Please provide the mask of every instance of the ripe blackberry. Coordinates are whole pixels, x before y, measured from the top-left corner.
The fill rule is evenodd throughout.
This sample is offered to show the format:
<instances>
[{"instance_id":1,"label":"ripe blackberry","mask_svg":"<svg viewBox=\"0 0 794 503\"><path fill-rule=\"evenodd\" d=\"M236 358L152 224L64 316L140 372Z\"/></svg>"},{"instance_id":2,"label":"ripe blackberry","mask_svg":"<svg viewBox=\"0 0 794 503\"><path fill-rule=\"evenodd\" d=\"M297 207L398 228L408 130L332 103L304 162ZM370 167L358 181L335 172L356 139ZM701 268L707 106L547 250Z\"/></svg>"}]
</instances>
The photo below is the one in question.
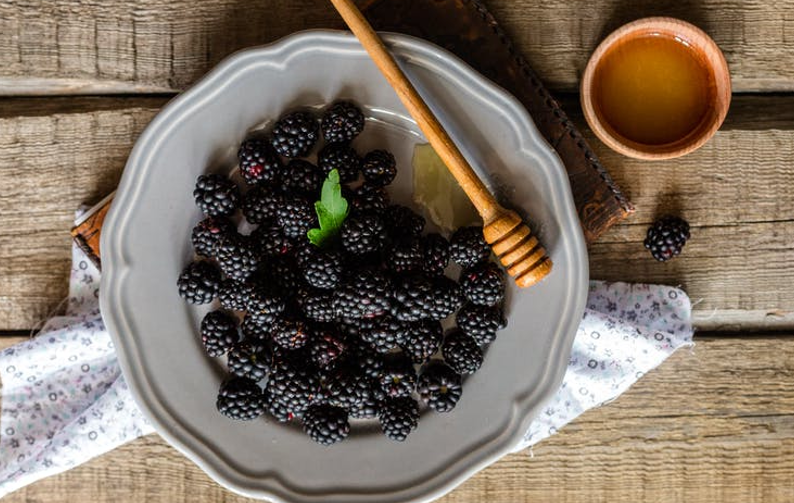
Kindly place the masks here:
<instances>
[{"instance_id":1,"label":"ripe blackberry","mask_svg":"<svg viewBox=\"0 0 794 503\"><path fill-rule=\"evenodd\" d=\"M505 288L505 275L499 266L491 262L486 263L465 269L461 272L460 281L461 289L468 300L473 303L478 305L491 306L497 304L504 298Z\"/></svg>"},{"instance_id":2,"label":"ripe blackberry","mask_svg":"<svg viewBox=\"0 0 794 503\"><path fill-rule=\"evenodd\" d=\"M423 265L423 255L422 244L419 238L405 238L395 243L386 256L386 262L387 266L392 272L400 274L417 272L421 270Z\"/></svg>"},{"instance_id":3,"label":"ripe blackberry","mask_svg":"<svg viewBox=\"0 0 794 503\"><path fill-rule=\"evenodd\" d=\"M393 440L402 442L418 426L419 414L419 407L417 402L410 395L405 397L389 398L385 399L381 404L378 416L382 430L387 437Z\"/></svg>"},{"instance_id":4,"label":"ripe blackberry","mask_svg":"<svg viewBox=\"0 0 794 503\"><path fill-rule=\"evenodd\" d=\"M365 118L361 110L355 105L348 101L337 101L323 114L321 121L321 128L323 136L326 142L330 143L339 142L350 142L363 131L365 123Z\"/></svg>"},{"instance_id":5,"label":"ripe blackberry","mask_svg":"<svg viewBox=\"0 0 794 503\"><path fill-rule=\"evenodd\" d=\"M348 252L357 255L363 255L376 252L381 250L385 244L387 238L385 225L382 220L375 214L363 214L358 216L346 219L342 226L341 233L340 233L342 245Z\"/></svg>"},{"instance_id":6,"label":"ripe blackberry","mask_svg":"<svg viewBox=\"0 0 794 503\"><path fill-rule=\"evenodd\" d=\"M413 275L396 279L392 290L391 313L397 320L404 321L418 321L424 319L429 318L434 305L433 294L433 283L427 278L420 275Z\"/></svg>"},{"instance_id":7,"label":"ripe blackberry","mask_svg":"<svg viewBox=\"0 0 794 503\"><path fill-rule=\"evenodd\" d=\"M272 324L268 323L266 324L260 323L256 317L252 317L250 314L246 314L241 325L241 331L244 339L253 341L264 342L270 340L270 330Z\"/></svg>"},{"instance_id":8,"label":"ripe blackberry","mask_svg":"<svg viewBox=\"0 0 794 503\"><path fill-rule=\"evenodd\" d=\"M315 405L308 408L303 418L303 426L304 432L310 436L317 443L328 446L344 440L350 434L350 425L348 421L348 413L344 410L340 408L325 404Z\"/></svg>"},{"instance_id":9,"label":"ripe blackberry","mask_svg":"<svg viewBox=\"0 0 794 503\"><path fill-rule=\"evenodd\" d=\"M263 285L258 285L249 295L246 307L248 317L253 321L250 322L264 326L272 326L285 310L286 304L283 298L270 288Z\"/></svg>"},{"instance_id":10,"label":"ripe blackberry","mask_svg":"<svg viewBox=\"0 0 794 503\"><path fill-rule=\"evenodd\" d=\"M386 353L403 343L405 339L405 324L389 316L385 316L380 318L375 319L373 325L363 330L359 333L359 337L365 342L369 344L376 350L381 353Z\"/></svg>"},{"instance_id":11,"label":"ripe blackberry","mask_svg":"<svg viewBox=\"0 0 794 503\"><path fill-rule=\"evenodd\" d=\"M250 238L256 250L261 258L267 258L281 256L289 253L293 248L293 243L290 239L286 237L280 226L271 222L265 222L260 225L250 234Z\"/></svg>"},{"instance_id":12,"label":"ripe blackberry","mask_svg":"<svg viewBox=\"0 0 794 503\"><path fill-rule=\"evenodd\" d=\"M317 217L313 205L307 200L303 198L298 197L284 201L277 211L277 219L278 223L282 228L285 235L290 238L305 240L308 230L317 226Z\"/></svg>"},{"instance_id":13,"label":"ripe blackberry","mask_svg":"<svg viewBox=\"0 0 794 503\"><path fill-rule=\"evenodd\" d=\"M350 410L356 407L361 397L359 390L360 385L359 382L366 378L356 367L341 366L331 373L326 384L326 388L328 403L346 410Z\"/></svg>"},{"instance_id":14,"label":"ripe blackberry","mask_svg":"<svg viewBox=\"0 0 794 503\"><path fill-rule=\"evenodd\" d=\"M405 336L400 346L406 354L416 364L421 364L427 362L433 354L435 354L441 345L443 337L443 329L440 323L436 321L426 320L409 323L405 325Z\"/></svg>"},{"instance_id":15,"label":"ripe blackberry","mask_svg":"<svg viewBox=\"0 0 794 503\"><path fill-rule=\"evenodd\" d=\"M279 400L275 400L266 393L266 399L267 397L266 406L267 412L278 421L283 423L291 421L303 413L296 415L289 410L289 405Z\"/></svg>"},{"instance_id":16,"label":"ripe blackberry","mask_svg":"<svg viewBox=\"0 0 794 503\"><path fill-rule=\"evenodd\" d=\"M411 236L416 237L420 235L425 225L425 219L409 208L401 205L390 205L383 211L383 218L389 233L393 238L398 239Z\"/></svg>"},{"instance_id":17,"label":"ripe blackberry","mask_svg":"<svg viewBox=\"0 0 794 503\"><path fill-rule=\"evenodd\" d=\"M231 373L239 377L244 377L258 382L266 377L270 370L273 358L273 354L269 347L261 340L255 339L246 339L235 344L228 353L228 368Z\"/></svg>"},{"instance_id":18,"label":"ripe blackberry","mask_svg":"<svg viewBox=\"0 0 794 503\"><path fill-rule=\"evenodd\" d=\"M339 317L347 319L374 318L387 313L390 307L389 298L390 282L384 274L370 269L364 269L354 274L343 283L341 287L334 292L333 301L334 312Z\"/></svg>"},{"instance_id":19,"label":"ripe blackberry","mask_svg":"<svg viewBox=\"0 0 794 503\"><path fill-rule=\"evenodd\" d=\"M242 209L243 214L248 222L252 224L259 224L276 219L278 209L283 203L283 197L279 191L260 186L249 189L243 198Z\"/></svg>"},{"instance_id":20,"label":"ripe blackberry","mask_svg":"<svg viewBox=\"0 0 794 503\"><path fill-rule=\"evenodd\" d=\"M350 183L357 179L363 161L354 149L349 145L345 143L329 143L321 149L318 155L318 166L320 170L325 178L334 168L338 171L341 183Z\"/></svg>"},{"instance_id":21,"label":"ripe blackberry","mask_svg":"<svg viewBox=\"0 0 794 503\"><path fill-rule=\"evenodd\" d=\"M654 258L658 261L664 262L680 254L687 241L690 237L690 226L686 221L678 217L672 216L666 216L656 221L648 230L644 243L645 248L649 250Z\"/></svg>"},{"instance_id":22,"label":"ripe blackberry","mask_svg":"<svg viewBox=\"0 0 794 503\"><path fill-rule=\"evenodd\" d=\"M429 277L443 275L449 261L449 243L442 235L435 233L426 235L422 239L422 249L423 253L422 264L422 272Z\"/></svg>"},{"instance_id":23,"label":"ripe blackberry","mask_svg":"<svg viewBox=\"0 0 794 503\"><path fill-rule=\"evenodd\" d=\"M334 366L335 363L340 360L346 349L346 345L340 337L330 330L319 330L314 337L309 343L309 353L314 364L320 369L328 369Z\"/></svg>"},{"instance_id":24,"label":"ripe blackberry","mask_svg":"<svg viewBox=\"0 0 794 503\"><path fill-rule=\"evenodd\" d=\"M290 317L288 318L279 318L274 323L271 332L274 342L285 349L292 350L299 349L306 345L311 335L307 323L299 319Z\"/></svg>"},{"instance_id":25,"label":"ripe blackberry","mask_svg":"<svg viewBox=\"0 0 794 503\"><path fill-rule=\"evenodd\" d=\"M236 233L226 235L220 240L216 249L216 259L222 271L226 277L240 281L244 281L256 271L260 263L260 259L250 238Z\"/></svg>"},{"instance_id":26,"label":"ripe blackberry","mask_svg":"<svg viewBox=\"0 0 794 503\"><path fill-rule=\"evenodd\" d=\"M429 407L438 412L449 412L455 407L460 398L462 391L461 376L446 364L440 361L436 360L427 364L420 373L417 384L417 389L422 399Z\"/></svg>"},{"instance_id":27,"label":"ripe blackberry","mask_svg":"<svg viewBox=\"0 0 794 503\"><path fill-rule=\"evenodd\" d=\"M428 318L434 320L443 320L459 309L465 301L465 299L460 287L457 282L445 276L439 276L431 280L432 286L432 294L431 292L432 303L429 312Z\"/></svg>"},{"instance_id":28,"label":"ripe blackberry","mask_svg":"<svg viewBox=\"0 0 794 503\"><path fill-rule=\"evenodd\" d=\"M394 157L390 152L383 150L374 150L366 154L362 167L362 172L367 183L372 186L376 186L380 187L388 185L393 181L397 174L396 161Z\"/></svg>"},{"instance_id":29,"label":"ripe blackberry","mask_svg":"<svg viewBox=\"0 0 794 503\"><path fill-rule=\"evenodd\" d=\"M260 387L253 380L240 377L232 377L221 385L216 402L216 406L219 412L230 419L241 420L252 420L262 415L265 410L265 397Z\"/></svg>"},{"instance_id":30,"label":"ripe blackberry","mask_svg":"<svg viewBox=\"0 0 794 503\"><path fill-rule=\"evenodd\" d=\"M179 295L190 304L206 304L211 302L217 294L221 280L221 275L217 268L211 263L207 261L194 261L187 266L182 272L178 278L177 283Z\"/></svg>"},{"instance_id":31,"label":"ripe blackberry","mask_svg":"<svg viewBox=\"0 0 794 503\"><path fill-rule=\"evenodd\" d=\"M206 352L211 357L220 357L227 353L239 339L239 333L237 329L237 320L228 314L217 309L206 314L202 320L200 330L202 342Z\"/></svg>"},{"instance_id":32,"label":"ripe blackberry","mask_svg":"<svg viewBox=\"0 0 794 503\"><path fill-rule=\"evenodd\" d=\"M304 289L297 295L297 301L303 315L308 319L316 322L325 323L331 322L335 319L332 302L332 292L326 290L312 289Z\"/></svg>"},{"instance_id":33,"label":"ripe blackberry","mask_svg":"<svg viewBox=\"0 0 794 503\"><path fill-rule=\"evenodd\" d=\"M243 178L248 185L255 185L266 184L273 185L280 179L283 168L282 163L276 152L266 139L252 138L244 141L239 148L237 154L239 162L240 172Z\"/></svg>"},{"instance_id":34,"label":"ripe blackberry","mask_svg":"<svg viewBox=\"0 0 794 503\"><path fill-rule=\"evenodd\" d=\"M378 379L379 386L382 393L387 397L409 396L413 392L416 382L416 373L412 362L410 358L404 354L400 353L391 355L385 361L383 369Z\"/></svg>"},{"instance_id":35,"label":"ripe blackberry","mask_svg":"<svg viewBox=\"0 0 794 503\"><path fill-rule=\"evenodd\" d=\"M207 217L196 225L193 229L191 235L191 241L196 254L205 257L214 257L216 246L221 238L226 234L234 231L234 228L228 219L221 217Z\"/></svg>"},{"instance_id":36,"label":"ripe blackberry","mask_svg":"<svg viewBox=\"0 0 794 503\"><path fill-rule=\"evenodd\" d=\"M311 200L319 199L320 188L323 182L323 177L318 167L308 161L299 159L292 159L288 164L284 172L283 181L283 185L289 192L306 196Z\"/></svg>"},{"instance_id":37,"label":"ripe blackberry","mask_svg":"<svg viewBox=\"0 0 794 503\"><path fill-rule=\"evenodd\" d=\"M463 268L469 268L486 261L490 257L491 251L483 236L483 228L479 226L472 226L460 228L454 233L450 241L449 255L451 259Z\"/></svg>"},{"instance_id":38,"label":"ripe blackberry","mask_svg":"<svg viewBox=\"0 0 794 503\"><path fill-rule=\"evenodd\" d=\"M226 309L238 311L244 311L248 302L250 296L255 288L253 284L247 282L246 283L231 279L226 279L220 285L218 296L222 307Z\"/></svg>"},{"instance_id":39,"label":"ripe blackberry","mask_svg":"<svg viewBox=\"0 0 794 503\"><path fill-rule=\"evenodd\" d=\"M343 276L343 263L341 255L337 252L333 251L325 251L311 244L308 244L299 250L297 257L297 262L302 272L304 278L310 286L321 289L335 289L340 283Z\"/></svg>"},{"instance_id":40,"label":"ripe blackberry","mask_svg":"<svg viewBox=\"0 0 794 503\"><path fill-rule=\"evenodd\" d=\"M271 144L277 153L288 158L302 157L307 155L311 150L317 141L319 136L317 120L311 113L303 111L297 111L284 116L277 121L273 128L271 135Z\"/></svg>"},{"instance_id":41,"label":"ripe blackberry","mask_svg":"<svg viewBox=\"0 0 794 503\"><path fill-rule=\"evenodd\" d=\"M357 390L358 398L355 404L350 408L349 413L351 418L360 419L368 419L377 417L380 408L379 404L382 394L377 386L377 383L364 375L358 382Z\"/></svg>"},{"instance_id":42,"label":"ripe blackberry","mask_svg":"<svg viewBox=\"0 0 794 503\"><path fill-rule=\"evenodd\" d=\"M366 183L355 189L346 191L345 196L350 205L350 210L352 215L359 215L369 213L381 214L389 204L390 199L385 189L381 187L371 187Z\"/></svg>"},{"instance_id":43,"label":"ripe blackberry","mask_svg":"<svg viewBox=\"0 0 794 503\"><path fill-rule=\"evenodd\" d=\"M506 321L501 306L488 307L471 304L470 303L463 306L456 315L456 322L458 327L465 333L470 336L481 346L489 344L495 340L496 336L496 332L502 329L506 326Z\"/></svg>"},{"instance_id":44,"label":"ripe blackberry","mask_svg":"<svg viewBox=\"0 0 794 503\"><path fill-rule=\"evenodd\" d=\"M193 194L196 204L205 215L213 217L230 216L235 212L239 204L240 196L238 187L230 180L225 176L217 174L200 175L197 180Z\"/></svg>"},{"instance_id":45,"label":"ripe blackberry","mask_svg":"<svg viewBox=\"0 0 794 503\"><path fill-rule=\"evenodd\" d=\"M371 379L379 380L384 368L385 362L383 357L370 345L362 341L349 344L348 351L351 361L355 363L364 375Z\"/></svg>"},{"instance_id":46,"label":"ripe blackberry","mask_svg":"<svg viewBox=\"0 0 794 503\"><path fill-rule=\"evenodd\" d=\"M456 372L463 374L472 374L478 370L483 362L483 353L475 340L458 329L450 332L445 338L442 347L442 354L446 363Z\"/></svg>"},{"instance_id":47,"label":"ripe blackberry","mask_svg":"<svg viewBox=\"0 0 794 503\"><path fill-rule=\"evenodd\" d=\"M280 410L293 418L301 416L308 406L312 404L320 390L320 383L315 369L302 360L302 357L280 355L275 358L267 384L266 390L270 395L270 410Z\"/></svg>"},{"instance_id":48,"label":"ripe blackberry","mask_svg":"<svg viewBox=\"0 0 794 503\"><path fill-rule=\"evenodd\" d=\"M292 298L296 296L299 291L307 286L297 265L294 257L288 254L269 259L260 270L256 274L258 281L262 284L270 285L270 289L283 298Z\"/></svg>"}]
</instances>

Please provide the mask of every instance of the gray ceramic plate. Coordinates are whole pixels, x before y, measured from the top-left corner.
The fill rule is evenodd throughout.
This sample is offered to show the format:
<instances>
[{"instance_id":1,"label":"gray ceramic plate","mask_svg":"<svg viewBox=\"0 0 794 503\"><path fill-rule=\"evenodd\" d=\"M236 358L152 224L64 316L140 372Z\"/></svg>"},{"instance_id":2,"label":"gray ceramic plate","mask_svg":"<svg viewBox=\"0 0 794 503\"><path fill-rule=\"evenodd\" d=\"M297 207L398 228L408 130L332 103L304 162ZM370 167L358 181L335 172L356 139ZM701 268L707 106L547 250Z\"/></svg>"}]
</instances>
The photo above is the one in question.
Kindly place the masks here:
<instances>
[{"instance_id":1,"label":"gray ceramic plate","mask_svg":"<svg viewBox=\"0 0 794 503\"><path fill-rule=\"evenodd\" d=\"M298 503L330 503L427 501L445 493L509 451L520 440L534 414L560 383L585 302L588 274L586 252L565 171L560 161L538 132L521 104L444 50L412 37L390 35L386 39L409 75L470 160L499 195L527 213L554 260L555 269L541 284L523 292L510 287L508 298L509 325L488 350L483 368L465 382L463 397L454 411L447 414L424 413L418 429L402 444L385 439L374 424L355 425L350 439L329 449L316 445L298 429L263 419L245 423L229 421L215 411L215 396L223 375L222 363L205 357L196 331L204 310L188 306L177 295L175 279L191 257L190 230L201 217L190 195L197 175L209 171L225 172L233 168L236 147L248 131L294 105L323 104L345 96L364 105L372 118L356 145L362 151L377 145L394 151L401 170L394 198L409 202L411 150L423 137L357 41L347 33L318 31L296 34L270 46L242 51L227 59L192 88L168 104L142 134L131 155L102 234L103 273L100 298L103 315L115 343L125 376L138 402L161 435L223 485L246 496Z\"/></svg>"}]
</instances>

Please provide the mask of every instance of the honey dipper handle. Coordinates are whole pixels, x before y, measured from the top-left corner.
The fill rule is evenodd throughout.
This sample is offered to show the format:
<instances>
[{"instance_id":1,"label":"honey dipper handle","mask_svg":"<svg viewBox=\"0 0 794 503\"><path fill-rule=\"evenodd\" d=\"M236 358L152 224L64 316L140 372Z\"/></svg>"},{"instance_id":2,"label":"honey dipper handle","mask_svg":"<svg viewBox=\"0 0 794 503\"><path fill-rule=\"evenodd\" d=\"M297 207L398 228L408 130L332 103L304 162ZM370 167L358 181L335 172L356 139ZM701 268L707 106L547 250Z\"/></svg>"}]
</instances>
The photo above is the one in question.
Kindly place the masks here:
<instances>
[{"instance_id":1,"label":"honey dipper handle","mask_svg":"<svg viewBox=\"0 0 794 503\"><path fill-rule=\"evenodd\" d=\"M474 171L385 46L381 38L374 30L352 0L330 0L351 30L358 39L393 88L432 146L461 186L485 222L493 219L498 206L492 195Z\"/></svg>"}]
</instances>

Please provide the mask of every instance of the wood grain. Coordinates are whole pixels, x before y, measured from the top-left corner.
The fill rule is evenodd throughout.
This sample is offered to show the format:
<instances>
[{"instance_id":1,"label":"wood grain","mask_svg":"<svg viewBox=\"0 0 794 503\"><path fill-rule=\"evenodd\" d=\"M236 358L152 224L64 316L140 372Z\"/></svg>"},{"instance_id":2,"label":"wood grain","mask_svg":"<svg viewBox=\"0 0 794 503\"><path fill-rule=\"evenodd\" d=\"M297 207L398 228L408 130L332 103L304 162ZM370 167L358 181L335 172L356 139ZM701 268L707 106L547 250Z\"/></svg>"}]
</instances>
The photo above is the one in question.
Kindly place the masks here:
<instances>
[{"instance_id":1,"label":"wood grain","mask_svg":"<svg viewBox=\"0 0 794 503\"><path fill-rule=\"evenodd\" d=\"M445 503L506 503L548 501L567 503L611 501L616 503L657 502L711 503L718 501L787 503L794 499L794 389L789 385L794 372L794 337L757 336L749 338L700 337L694 350L682 349L656 370L649 373L616 401L588 412L533 449L534 457L525 452L510 455L468 481L441 501ZM222 490L197 468L156 436L147 436L62 475L44 479L5 498L3 503L18 503L34 501L89 501L97 503L123 501L168 502L199 501L203 503L249 501Z\"/></svg>"},{"instance_id":2,"label":"wood grain","mask_svg":"<svg viewBox=\"0 0 794 503\"><path fill-rule=\"evenodd\" d=\"M228 54L241 48L271 42L292 32L309 28L340 27L340 21L326 0L295 0L288 2L247 2L239 0L214 0L210 2L143 0L109 0L87 3L82 0L0 0L0 95L163 92L183 89ZM724 52L733 76L734 91L794 91L794 53L789 49L794 41L794 0L575 0L567 2L552 0L488 0L487 6L552 90L575 90L588 58L600 40L624 22L651 15L668 15L689 21L709 32Z\"/></svg>"}]
</instances>

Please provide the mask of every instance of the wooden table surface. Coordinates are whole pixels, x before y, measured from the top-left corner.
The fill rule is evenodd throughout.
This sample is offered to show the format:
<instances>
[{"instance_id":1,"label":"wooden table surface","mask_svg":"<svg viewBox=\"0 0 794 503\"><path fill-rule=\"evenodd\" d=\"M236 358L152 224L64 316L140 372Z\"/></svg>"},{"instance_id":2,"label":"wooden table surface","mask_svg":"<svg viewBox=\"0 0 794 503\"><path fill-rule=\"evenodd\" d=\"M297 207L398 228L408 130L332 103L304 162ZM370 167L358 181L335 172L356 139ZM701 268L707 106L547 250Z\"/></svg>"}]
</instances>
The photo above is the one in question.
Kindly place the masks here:
<instances>
[{"instance_id":1,"label":"wooden table surface","mask_svg":"<svg viewBox=\"0 0 794 503\"><path fill-rule=\"evenodd\" d=\"M609 232L589 250L592 278L674 284L685 288L695 302L696 348L679 352L610 405L587 413L529 453L512 454L471 479L443 500L447 502L703 502L728 501L791 502L794 496L794 164L794 0L487 0L488 6L551 89L561 97L616 180L638 207L635 215ZM69 228L77 205L96 201L115 187L133 142L164 103L235 49L271 41L300 29L340 26L325 0L275 0L252 2L237 0L0 0L0 348L16 343L49 315L66 295L70 252ZM724 126L704 148L682 159L653 163L630 160L609 151L584 127L575 90L589 54L612 28L644 15L671 15L692 21L710 33L723 50L733 75L734 102ZM74 501L220 502L245 500L223 490L156 436L148 436L64 474L41 481L6 497L3 502ZM664 265L651 260L641 243L649 222L666 211L682 215L692 224L692 238L680 258Z\"/></svg>"}]
</instances>

